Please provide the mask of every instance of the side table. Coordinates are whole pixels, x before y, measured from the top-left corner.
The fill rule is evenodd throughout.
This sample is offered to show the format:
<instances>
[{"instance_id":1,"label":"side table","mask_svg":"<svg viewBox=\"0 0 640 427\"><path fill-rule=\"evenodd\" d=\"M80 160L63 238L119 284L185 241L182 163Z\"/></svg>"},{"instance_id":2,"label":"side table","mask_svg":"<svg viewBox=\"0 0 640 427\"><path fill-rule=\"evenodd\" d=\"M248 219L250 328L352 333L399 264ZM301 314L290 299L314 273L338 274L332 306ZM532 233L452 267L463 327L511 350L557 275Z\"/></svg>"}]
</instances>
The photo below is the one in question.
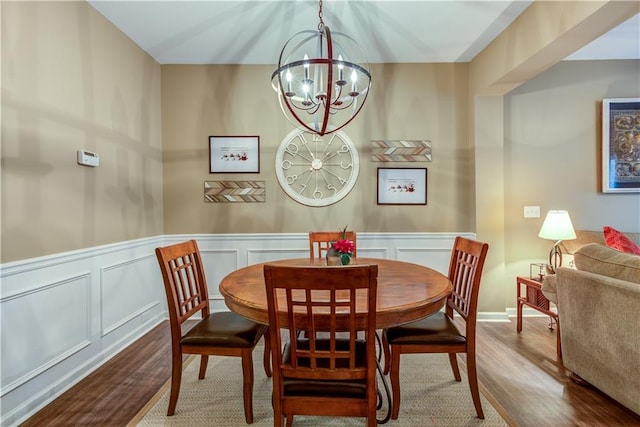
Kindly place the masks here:
<instances>
[{"instance_id":1,"label":"side table","mask_svg":"<svg viewBox=\"0 0 640 427\"><path fill-rule=\"evenodd\" d=\"M553 330L553 324L557 324L557 354L558 358L562 358L560 334L560 325L558 315L550 310L550 301L543 295L541 288L541 281L522 276L517 276L516 280L517 284L517 331L519 334L522 330L522 316L523 306L526 305L551 317L549 328ZM525 292L523 296L523 284Z\"/></svg>"}]
</instances>

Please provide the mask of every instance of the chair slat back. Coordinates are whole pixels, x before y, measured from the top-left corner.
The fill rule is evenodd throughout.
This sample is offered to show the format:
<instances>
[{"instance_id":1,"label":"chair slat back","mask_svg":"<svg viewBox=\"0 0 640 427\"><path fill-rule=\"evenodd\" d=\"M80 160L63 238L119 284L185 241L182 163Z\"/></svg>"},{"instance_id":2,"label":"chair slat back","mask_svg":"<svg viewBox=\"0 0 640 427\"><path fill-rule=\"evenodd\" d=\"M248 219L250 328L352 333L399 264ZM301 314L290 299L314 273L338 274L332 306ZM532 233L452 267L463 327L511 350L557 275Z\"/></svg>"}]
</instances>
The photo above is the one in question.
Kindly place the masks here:
<instances>
[{"instance_id":1,"label":"chair slat back","mask_svg":"<svg viewBox=\"0 0 640 427\"><path fill-rule=\"evenodd\" d=\"M342 233L338 231L336 232L326 232L322 231L320 232L309 232L309 241L310 259L318 258L323 259L330 248L332 243L336 242L338 240L342 239ZM357 236L355 231L346 231L345 234L346 239L352 241L354 245L354 251L353 256L357 258Z\"/></svg>"},{"instance_id":2,"label":"chair slat back","mask_svg":"<svg viewBox=\"0 0 640 427\"><path fill-rule=\"evenodd\" d=\"M272 350L274 354L274 376L310 379L348 379L367 378L370 374L375 380L375 325L377 282L377 265L358 265L339 267L304 267L265 265L264 270L270 326L273 333ZM288 342L291 358L287 363L282 362L283 344L279 331L284 328L288 328ZM366 356L367 366L356 363L357 347ZM359 331L363 331L366 344L357 340ZM298 338L295 333L300 330L305 330L305 338Z\"/></svg>"},{"instance_id":3,"label":"chair slat back","mask_svg":"<svg viewBox=\"0 0 640 427\"><path fill-rule=\"evenodd\" d=\"M181 243L156 249L156 253L162 274L169 308L170 320L180 325L194 314L200 311L204 317L209 314L209 306L207 285L199 250L195 239Z\"/></svg>"},{"instance_id":4,"label":"chair slat back","mask_svg":"<svg viewBox=\"0 0 640 427\"><path fill-rule=\"evenodd\" d=\"M452 316L454 309L467 323L471 321L475 322L477 311L477 305L481 276L488 248L488 244L458 236L455 240L450 262L449 273L449 278L452 283L452 292L447 301L447 312Z\"/></svg>"}]
</instances>

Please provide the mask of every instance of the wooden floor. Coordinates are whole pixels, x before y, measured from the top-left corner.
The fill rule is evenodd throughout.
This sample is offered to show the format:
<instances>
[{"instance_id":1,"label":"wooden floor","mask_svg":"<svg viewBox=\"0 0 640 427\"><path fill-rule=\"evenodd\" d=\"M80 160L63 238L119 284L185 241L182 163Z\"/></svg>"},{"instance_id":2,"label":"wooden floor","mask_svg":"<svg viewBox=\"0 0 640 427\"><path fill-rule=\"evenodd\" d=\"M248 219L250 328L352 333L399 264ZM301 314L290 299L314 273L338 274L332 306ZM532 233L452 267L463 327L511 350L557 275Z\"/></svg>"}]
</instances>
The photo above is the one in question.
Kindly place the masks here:
<instances>
[{"instance_id":1,"label":"wooden floor","mask_svg":"<svg viewBox=\"0 0 640 427\"><path fill-rule=\"evenodd\" d=\"M549 330L547 317L524 318L523 332L517 335L514 322L491 323L483 322L478 324L478 361L480 381L508 415L513 425L538 427L549 426L640 426L640 417L594 389L576 385L566 377L566 372L556 358L555 343L555 330ZM166 381L170 375L170 354L168 322L164 322L31 418L22 426L125 426Z\"/></svg>"}]
</instances>

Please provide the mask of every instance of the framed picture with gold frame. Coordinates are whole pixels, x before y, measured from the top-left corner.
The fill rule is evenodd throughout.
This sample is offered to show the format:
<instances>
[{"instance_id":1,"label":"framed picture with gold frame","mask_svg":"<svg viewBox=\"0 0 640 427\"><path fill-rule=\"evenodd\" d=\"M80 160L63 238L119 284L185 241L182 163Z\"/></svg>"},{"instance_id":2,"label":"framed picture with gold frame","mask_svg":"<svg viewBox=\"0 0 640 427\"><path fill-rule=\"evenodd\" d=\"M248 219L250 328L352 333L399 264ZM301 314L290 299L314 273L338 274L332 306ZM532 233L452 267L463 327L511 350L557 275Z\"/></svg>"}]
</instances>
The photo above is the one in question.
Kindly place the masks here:
<instances>
[{"instance_id":1,"label":"framed picture with gold frame","mask_svg":"<svg viewBox=\"0 0 640 427\"><path fill-rule=\"evenodd\" d=\"M602 100L602 193L633 193L640 192L640 98L607 98Z\"/></svg>"}]
</instances>

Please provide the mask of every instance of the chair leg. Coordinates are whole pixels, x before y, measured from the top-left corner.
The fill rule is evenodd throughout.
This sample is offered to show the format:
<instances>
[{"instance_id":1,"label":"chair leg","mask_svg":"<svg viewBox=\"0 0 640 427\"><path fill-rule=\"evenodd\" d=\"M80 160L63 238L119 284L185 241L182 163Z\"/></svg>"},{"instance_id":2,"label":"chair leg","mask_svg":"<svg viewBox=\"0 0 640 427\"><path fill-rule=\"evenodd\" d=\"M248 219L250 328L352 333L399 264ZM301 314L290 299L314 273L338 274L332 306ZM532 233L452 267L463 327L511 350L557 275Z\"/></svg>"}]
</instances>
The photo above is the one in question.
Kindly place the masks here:
<instances>
[{"instance_id":1,"label":"chair leg","mask_svg":"<svg viewBox=\"0 0 640 427\"><path fill-rule=\"evenodd\" d=\"M391 419L397 419L399 414L400 398L400 383L399 376L400 362L400 358L401 352L399 346L391 346L391 357L390 376L392 391L392 398Z\"/></svg>"},{"instance_id":2,"label":"chair leg","mask_svg":"<svg viewBox=\"0 0 640 427\"><path fill-rule=\"evenodd\" d=\"M467 351L467 365L469 384L472 397L478 418L484 419L484 416L481 404L478 382L476 363L476 359L475 350Z\"/></svg>"},{"instance_id":3,"label":"chair leg","mask_svg":"<svg viewBox=\"0 0 640 427\"><path fill-rule=\"evenodd\" d=\"M201 355L200 366L198 379L204 379L206 373L208 362L209 357L206 355Z\"/></svg>"},{"instance_id":4,"label":"chair leg","mask_svg":"<svg viewBox=\"0 0 640 427\"><path fill-rule=\"evenodd\" d=\"M461 381L461 377L460 375L459 368L457 360L456 353L450 353L448 354L450 363L454 376L455 380L459 382Z\"/></svg>"},{"instance_id":5,"label":"chair leg","mask_svg":"<svg viewBox=\"0 0 640 427\"><path fill-rule=\"evenodd\" d=\"M383 371L384 375L388 375L390 370L390 363L391 353L389 344L387 339L386 332L387 331L383 331L382 336L382 345L384 353L384 359L385 359Z\"/></svg>"},{"instance_id":6,"label":"chair leg","mask_svg":"<svg viewBox=\"0 0 640 427\"><path fill-rule=\"evenodd\" d=\"M366 423L367 427L376 427L378 423L376 409L375 404L372 410L371 408L368 413Z\"/></svg>"},{"instance_id":7,"label":"chair leg","mask_svg":"<svg viewBox=\"0 0 640 427\"><path fill-rule=\"evenodd\" d=\"M243 386L243 394L245 417L247 425L253 423L253 413L252 396L254 379L252 355L253 348L242 349L242 354Z\"/></svg>"},{"instance_id":8,"label":"chair leg","mask_svg":"<svg viewBox=\"0 0 640 427\"><path fill-rule=\"evenodd\" d=\"M274 412L274 427L283 427L285 423L285 419L284 419L282 414L275 411Z\"/></svg>"},{"instance_id":9,"label":"chair leg","mask_svg":"<svg viewBox=\"0 0 640 427\"><path fill-rule=\"evenodd\" d=\"M286 421L286 417L282 414L282 402L279 397L279 393L277 391L278 387L276 378L274 378L273 384L273 391L271 397L271 401L273 410L274 418L274 427L283 427Z\"/></svg>"},{"instance_id":10,"label":"chair leg","mask_svg":"<svg viewBox=\"0 0 640 427\"><path fill-rule=\"evenodd\" d=\"M271 346L270 333L268 328L263 336L264 340L264 350L263 361L266 377L272 377L271 356Z\"/></svg>"},{"instance_id":11,"label":"chair leg","mask_svg":"<svg viewBox=\"0 0 640 427\"><path fill-rule=\"evenodd\" d=\"M180 389L182 372L182 354L175 355L175 353L172 358L172 369L171 386L169 403L168 407L167 416L171 416L174 415L176 407Z\"/></svg>"},{"instance_id":12,"label":"chair leg","mask_svg":"<svg viewBox=\"0 0 640 427\"><path fill-rule=\"evenodd\" d=\"M288 415L286 418L286 427L292 427L293 421L293 415Z\"/></svg>"}]
</instances>

